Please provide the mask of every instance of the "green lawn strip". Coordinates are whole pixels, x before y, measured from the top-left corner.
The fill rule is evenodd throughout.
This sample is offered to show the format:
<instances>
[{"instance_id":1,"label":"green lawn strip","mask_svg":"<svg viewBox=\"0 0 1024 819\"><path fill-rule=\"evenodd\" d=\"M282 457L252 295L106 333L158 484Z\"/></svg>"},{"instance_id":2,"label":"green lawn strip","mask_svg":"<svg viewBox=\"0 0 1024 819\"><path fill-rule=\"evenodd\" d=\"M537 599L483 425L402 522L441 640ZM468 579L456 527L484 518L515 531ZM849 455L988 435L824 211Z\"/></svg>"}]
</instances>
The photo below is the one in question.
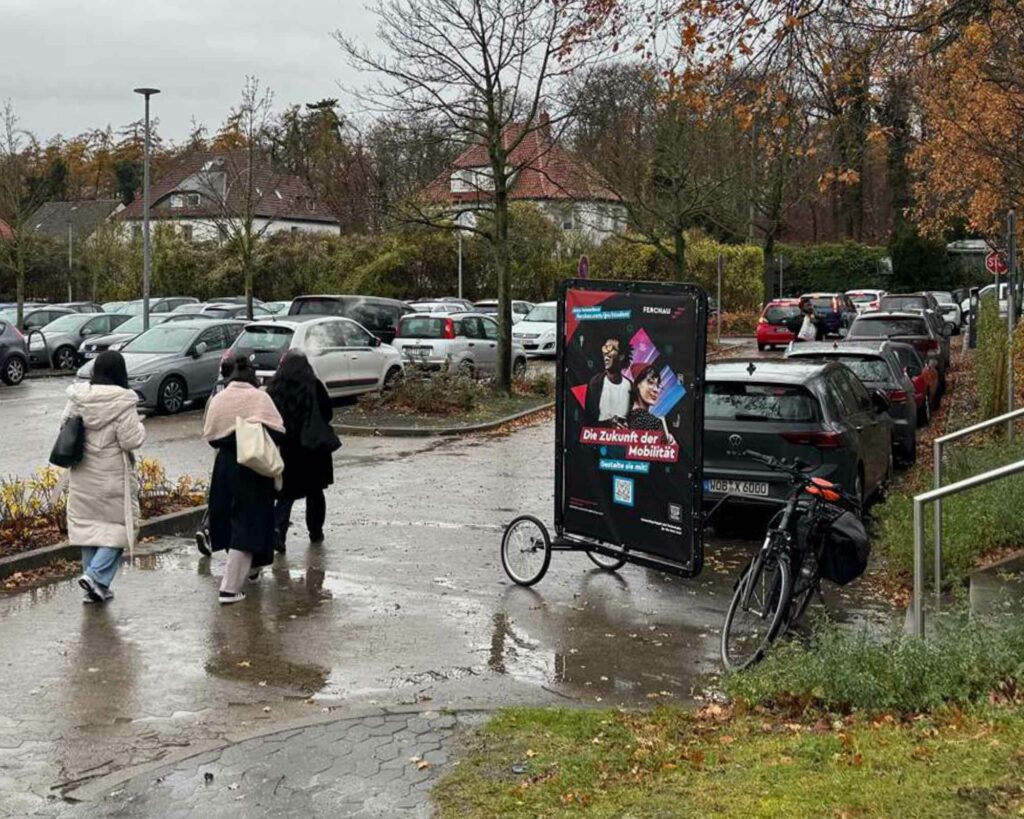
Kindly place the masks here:
<instances>
[{"instance_id":1,"label":"green lawn strip","mask_svg":"<svg viewBox=\"0 0 1024 819\"><path fill-rule=\"evenodd\" d=\"M703 719L683 709L666 708L638 715L606 710L510 709L498 713L480 733L467 757L432 792L442 816L509 817L562 816L657 817L900 816L955 817L1016 814L1024 805L1024 791L1018 786L1024 771L1024 712L1015 708L952 711L903 723L889 716L793 723L761 715ZM513 773L513 765L527 763L526 773Z\"/></svg>"}]
</instances>

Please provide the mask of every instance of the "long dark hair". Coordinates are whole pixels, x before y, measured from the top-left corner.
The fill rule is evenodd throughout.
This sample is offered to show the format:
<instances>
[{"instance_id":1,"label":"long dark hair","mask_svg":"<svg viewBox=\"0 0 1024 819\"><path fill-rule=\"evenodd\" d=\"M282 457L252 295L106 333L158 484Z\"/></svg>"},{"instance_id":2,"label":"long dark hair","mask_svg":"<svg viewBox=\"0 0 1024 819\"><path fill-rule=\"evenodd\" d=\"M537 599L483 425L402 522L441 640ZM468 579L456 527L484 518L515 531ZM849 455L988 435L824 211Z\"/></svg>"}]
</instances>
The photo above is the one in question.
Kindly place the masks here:
<instances>
[{"instance_id":1,"label":"long dark hair","mask_svg":"<svg viewBox=\"0 0 1024 819\"><path fill-rule=\"evenodd\" d=\"M99 354L95 360L90 380L92 385L111 385L120 387L128 390L128 379L125 361L120 352L107 350Z\"/></svg>"},{"instance_id":2,"label":"long dark hair","mask_svg":"<svg viewBox=\"0 0 1024 819\"><path fill-rule=\"evenodd\" d=\"M317 411L317 377L306 356L298 351L291 351L284 356L267 388L267 392L275 403L288 431L299 431L313 412Z\"/></svg>"},{"instance_id":3,"label":"long dark hair","mask_svg":"<svg viewBox=\"0 0 1024 819\"><path fill-rule=\"evenodd\" d=\"M653 363L642 368L633 380L629 396L629 404L632 409L634 407L639 397L639 387L642 381L652 374L656 375L660 385L661 379L661 370Z\"/></svg>"}]
</instances>

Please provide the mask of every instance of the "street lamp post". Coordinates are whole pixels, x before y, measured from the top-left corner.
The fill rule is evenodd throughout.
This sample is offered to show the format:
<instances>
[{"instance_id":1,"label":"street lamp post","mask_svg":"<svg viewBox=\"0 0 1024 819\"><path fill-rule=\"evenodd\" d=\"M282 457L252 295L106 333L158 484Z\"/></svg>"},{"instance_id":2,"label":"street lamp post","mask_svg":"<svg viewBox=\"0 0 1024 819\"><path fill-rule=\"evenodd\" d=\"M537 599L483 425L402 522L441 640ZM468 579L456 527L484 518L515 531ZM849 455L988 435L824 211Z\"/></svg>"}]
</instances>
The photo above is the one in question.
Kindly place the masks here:
<instances>
[{"instance_id":1,"label":"street lamp post","mask_svg":"<svg viewBox=\"0 0 1024 819\"><path fill-rule=\"evenodd\" d=\"M160 93L159 89L142 87L133 89L135 93L143 95L145 100L145 121L143 199L143 241L144 247L143 286L143 330L149 330L150 304L151 256L150 223L150 158L151 146L150 123L150 96Z\"/></svg>"}]
</instances>

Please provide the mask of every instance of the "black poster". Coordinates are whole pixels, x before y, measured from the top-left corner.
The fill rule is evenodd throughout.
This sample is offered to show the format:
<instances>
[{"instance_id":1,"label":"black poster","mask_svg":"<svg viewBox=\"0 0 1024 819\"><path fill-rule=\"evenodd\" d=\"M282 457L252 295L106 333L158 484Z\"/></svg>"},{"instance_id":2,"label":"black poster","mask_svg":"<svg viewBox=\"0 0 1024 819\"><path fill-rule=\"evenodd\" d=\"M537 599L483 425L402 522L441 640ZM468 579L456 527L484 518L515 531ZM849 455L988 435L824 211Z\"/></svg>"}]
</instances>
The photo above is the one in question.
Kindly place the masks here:
<instances>
[{"instance_id":1,"label":"black poster","mask_svg":"<svg viewBox=\"0 0 1024 819\"><path fill-rule=\"evenodd\" d=\"M574 280L564 283L559 305L559 365L556 527L563 536L576 537L651 555L675 565L684 574L697 574L701 567L701 496L703 383L707 316L707 295L696 285Z\"/></svg>"}]
</instances>

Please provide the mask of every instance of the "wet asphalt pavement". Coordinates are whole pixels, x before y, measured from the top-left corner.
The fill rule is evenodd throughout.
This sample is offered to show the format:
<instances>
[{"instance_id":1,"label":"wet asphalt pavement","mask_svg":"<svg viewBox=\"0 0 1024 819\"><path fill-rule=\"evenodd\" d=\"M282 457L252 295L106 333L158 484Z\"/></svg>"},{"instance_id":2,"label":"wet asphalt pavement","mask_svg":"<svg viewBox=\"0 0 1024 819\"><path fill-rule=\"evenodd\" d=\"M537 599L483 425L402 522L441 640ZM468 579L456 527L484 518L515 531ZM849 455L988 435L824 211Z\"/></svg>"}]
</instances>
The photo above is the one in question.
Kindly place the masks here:
<instances>
[{"instance_id":1,"label":"wet asphalt pavement","mask_svg":"<svg viewBox=\"0 0 1024 819\"><path fill-rule=\"evenodd\" d=\"M734 578L755 542L708 540L705 573L690 581L627 565L619 574L600 571L582 554L555 553L548 575L533 589L516 588L502 573L499 551L501 526L521 512L552 520L553 428L548 423L506 434L459 440L395 440L346 441L328 500L327 542L320 548L307 544L298 504L288 551L239 606L219 608L216 597L223 559L202 560L188 541L161 541L116 579L116 599L105 609L82 605L79 588L69 580L0 598L0 797L0 816L20 816L45 806L66 783L156 759L192 743L330 711L341 717L353 706L420 704L425 708L488 709L513 703L646 706L655 701L689 701L717 669L718 631ZM373 452L350 453L372 444Z\"/></svg>"}]
</instances>

